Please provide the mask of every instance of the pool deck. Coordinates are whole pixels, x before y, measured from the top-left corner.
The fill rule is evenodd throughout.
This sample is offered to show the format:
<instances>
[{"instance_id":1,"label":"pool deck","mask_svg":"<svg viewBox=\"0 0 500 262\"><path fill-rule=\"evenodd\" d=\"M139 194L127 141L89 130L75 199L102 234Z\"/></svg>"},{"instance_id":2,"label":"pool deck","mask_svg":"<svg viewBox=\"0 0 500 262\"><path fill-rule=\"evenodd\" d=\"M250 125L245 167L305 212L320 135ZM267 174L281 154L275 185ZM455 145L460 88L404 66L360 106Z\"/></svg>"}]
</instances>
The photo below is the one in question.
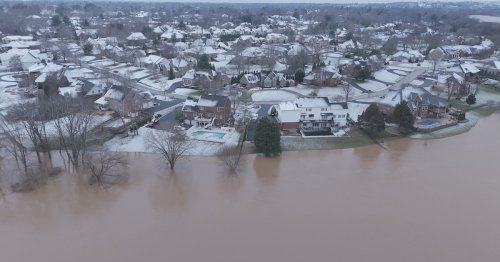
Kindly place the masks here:
<instances>
[{"instance_id":1,"label":"pool deck","mask_svg":"<svg viewBox=\"0 0 500 262\"><path fill-rule=\"evenodd\" d=\"M417 131L426 133L431 132L449 127L454 126L458 124L458 121L454 119L447 117L443 118L435 119L421 119L415 122L415 129L416 127ZM429 121L437 121L435 120L439 121L437 123L429 125L418 125L418 122Z\"/></svg>"},{"instance_id":2,"label":"pool deck","mask_svg":"<svg viewBox=\"0 0 500 262\"><path fill-rule=\"evenodd\" d=\"M229 129L225 130L221 129L204 129L199 127L195 127L193 126L186 131L186 135L191 139L208 142L223 143L225 143L227 139L231 134L235 130L233 129ZM195 136L192 134L198 131L201 131L209 133L222 133L224 134L221 138L215 137L205 137Z\"/></svg>"}]
</instances>

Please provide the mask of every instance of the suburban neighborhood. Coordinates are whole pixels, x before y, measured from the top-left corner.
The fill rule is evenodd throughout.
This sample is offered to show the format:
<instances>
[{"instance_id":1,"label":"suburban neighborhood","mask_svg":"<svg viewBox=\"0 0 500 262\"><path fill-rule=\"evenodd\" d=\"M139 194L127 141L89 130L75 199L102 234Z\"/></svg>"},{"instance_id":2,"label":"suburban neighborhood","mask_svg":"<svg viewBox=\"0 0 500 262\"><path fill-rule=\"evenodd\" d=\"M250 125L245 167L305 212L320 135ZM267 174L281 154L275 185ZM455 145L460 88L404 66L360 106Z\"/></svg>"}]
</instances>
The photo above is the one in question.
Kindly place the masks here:
<instances>
[{"instance_id":1,"label":"suburban neighborhood","mask_svg":"<svg viewBox=\"0 0 500 262\"><path fill-rule=\"evenodd\" d=\"M260 120L267 119L279 129L281 145L286 150L314 149L317 143L337 149L340 140L345 148L366 136L374 143L383 143L384 139L403 136L418 137L441 137L469 130L484 112L494 111L499 102L500 58L497 35L479 35L467 27L459 32L448 29L455 21L439 20L433 14L417 22L413 16L375 19L370 23L346 19L318 9L290 8L277 12L269 10L254 18L250 9L239 13L220 8L215 16L205 13L211 9L188 6L136 9L126 4L112 6L89 3L81 5L49 4L33 6L18 4L4 5L2 12L22 20L17 29L1 31L0 76L0 113L5 121L4 135L16 129L14 109L25 102L37 107L49 100L53 108L45 110L59 114L37 116L44 121L43 127L52 131L45 139L62 139L65 133L53 124L67 115L63 108L56 108L58 103L81 103L92 118L88 132L89 148L114 152L147 152L153 150L146 140L149 135L181 133L191 142L186 155L216 155L223 147L239 145L247 152L259 152L257 142L254 146ZM475 16L463 18L483 25ZM419 8L426 11L434 6L422 4Z\"/></svg>"}]
</instances>

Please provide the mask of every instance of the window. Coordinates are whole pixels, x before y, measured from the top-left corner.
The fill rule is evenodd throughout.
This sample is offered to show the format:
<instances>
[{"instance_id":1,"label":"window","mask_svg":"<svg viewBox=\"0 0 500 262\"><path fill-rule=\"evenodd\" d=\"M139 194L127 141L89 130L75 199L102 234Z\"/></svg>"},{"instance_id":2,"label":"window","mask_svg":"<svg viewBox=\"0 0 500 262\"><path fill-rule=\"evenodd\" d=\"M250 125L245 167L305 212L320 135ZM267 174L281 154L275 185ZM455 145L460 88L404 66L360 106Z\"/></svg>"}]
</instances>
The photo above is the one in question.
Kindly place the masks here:
<instances>
[{"instance_id":1,"label":"window","mask_svg":"<svg viewBox=\"0 0 500 262\"><path fill-rule=\"evenodd\" d=\"M308 116L311 118L315 117L314 116L314 114L309 114Z\"/></svg>"},{"instance_id":2,"label":"window","mask_svg":"<svg viewBox=\"0 0 500 262\"><path fill-rule=\"evenodd\" d=\"M306 108L306 111L312 111L312 108Z\"/></svg>"}]
</instances>

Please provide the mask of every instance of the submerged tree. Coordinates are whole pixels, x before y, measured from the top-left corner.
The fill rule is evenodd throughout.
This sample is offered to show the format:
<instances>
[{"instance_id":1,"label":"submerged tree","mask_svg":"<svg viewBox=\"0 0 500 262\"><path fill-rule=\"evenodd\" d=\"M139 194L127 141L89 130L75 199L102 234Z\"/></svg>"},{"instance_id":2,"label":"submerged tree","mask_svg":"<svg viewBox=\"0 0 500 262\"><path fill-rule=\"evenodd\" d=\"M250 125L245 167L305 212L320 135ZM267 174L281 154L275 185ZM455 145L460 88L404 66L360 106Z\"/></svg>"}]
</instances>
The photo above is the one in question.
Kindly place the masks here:
<instances>
[{"instance_id":1,"label":"submerged tree","mask_svg":"<svg viewBox=\"0 0 500 262\"><path fill-rule=\"evenodd\" d=\"M234 173L237 169L239 165L241 158L242 152L242 148L243 144L238 144L236 145L226 145L221 148L217 154L217 155L219 159L229 170L229 171Z\"/></svg>"},{"instance_id":2,"label":"submerged tree","mask_svg":"<svg viewBox=\"0 0 500 262\"><path fill-rule=\"evenodd\" d=\"M83 100L63 98L57 102L57 106L53 108L54 125L56 129L60 146L65 151L68 158L72 165L76 168L80 167L80 162L84 163L84 157L88 146L89 134L91 130L94 117L91 107Z\"/></svg>"},{"instance_id":3,"label":"submerged tree","mask_svg":"<svg viewBox=\"0 0 500 262\"><path fill-rule=\"evenodd\" d=\"M155 131L151 131L146 138L146 144L154 151L161 154L162 156L167 162L171 170L174 169L177 162L180 158L184 157L187 151L190 147L190 143L185 134L180 131L175 130L171 130L171 132Z\"/></svg>"},{"instance_id":4,"label":"submerged tree","mask_svg":"<svg viewBox=\"0 0 500 262\"><path fill-rule=\"evenodd\" d=\"M97 184L103 187L105 187L109 185L120 181L126 177L125 169L128 163L123 157L116 153L100 152L95 154L89 155L85 164L89 171L90 176L89 181L90 185Z\"/></svg>"}]
</instances>

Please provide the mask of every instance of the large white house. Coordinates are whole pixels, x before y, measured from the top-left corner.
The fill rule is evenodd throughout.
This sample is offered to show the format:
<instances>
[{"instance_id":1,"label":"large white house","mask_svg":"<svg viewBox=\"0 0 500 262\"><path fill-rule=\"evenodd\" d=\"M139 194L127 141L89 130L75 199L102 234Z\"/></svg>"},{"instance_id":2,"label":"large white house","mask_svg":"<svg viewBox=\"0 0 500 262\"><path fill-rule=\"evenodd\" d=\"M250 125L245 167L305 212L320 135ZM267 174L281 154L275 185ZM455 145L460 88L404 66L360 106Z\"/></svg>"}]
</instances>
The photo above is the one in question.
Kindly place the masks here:
<instances>
[{"instance_id":1,"label":"large white house","mask_svg":"<svg viewBox=\"0 0 500 262\"><path fill-rule=\"evenodd\" d=\"M277 117L280 123L282 129L297 130L326 130L331 128L344 126L347 124L348 110L347 103L332 103L325 97L308 97L304 98L298 98L293 101L280 103L276 108L278 115Z\"/></svg>"}]
</instances>

